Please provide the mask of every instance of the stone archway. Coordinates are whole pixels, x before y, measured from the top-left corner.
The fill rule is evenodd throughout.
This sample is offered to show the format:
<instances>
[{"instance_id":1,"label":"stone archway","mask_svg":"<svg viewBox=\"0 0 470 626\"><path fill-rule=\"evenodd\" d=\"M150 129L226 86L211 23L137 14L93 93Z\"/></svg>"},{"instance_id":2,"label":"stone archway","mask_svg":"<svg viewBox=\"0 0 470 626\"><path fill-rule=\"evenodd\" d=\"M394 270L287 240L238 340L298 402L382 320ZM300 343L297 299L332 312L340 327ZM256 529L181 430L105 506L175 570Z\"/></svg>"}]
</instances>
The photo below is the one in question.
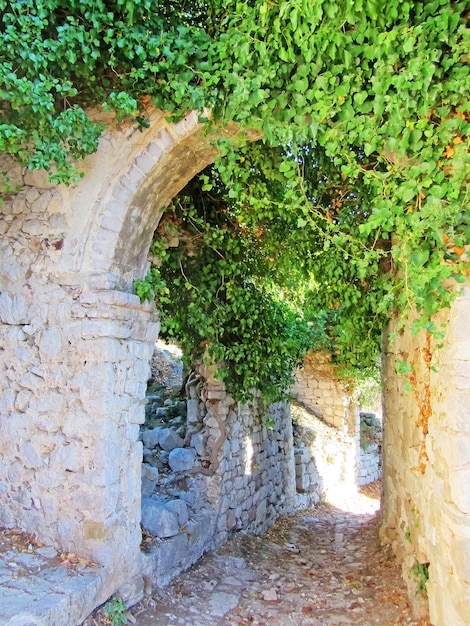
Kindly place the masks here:
<instances>
[{"instance_id":1,"label":"stone archway","mask_svg":"<svg viewBox=\"0 0 470 626\"><path fill-rule=\"evenodd\" d=\"M3 162L0 171L8 170L11 185L21 187L0 206L0 372L0 525L20 527L65 550L80 553L106 567L106 578L101 600L127 584L129 597L138 592L140 581L140 478L141 446L136 437L144 415L143 404L149 359L158 331L158 315L153 305L141 304L132 291L133 281L146 273L146 255L163 206L199 171L215 157L215 149L202 134L194 112L176 125L169 125L159 113L152 114L149 128L140 133L131 127L118 129L106 115L107 128L97 153L84 160L85 178L74 187L53 187L41 173L23 172L19 166ZM426 475L412 473L420 443L416 439L416 406L408 406L394 372L395 353L388 355L387 383L389 395L385 455L386 534L397 550L406 544L407 526L416 516L407 503L415 503L423 519L413 538L414 557L431 562L429 585L432 613L437 625L464 622L470 587L468 568L470 544L468 517L470 510L467 488L470 441L469 388L468 289L452 308L449 324L450 332L438 376L433 374L430 381L434 412L425 446L430 461ZM407 332L398 349L410 353L424 349ZM444 513L435 514L442 502Z\"/></svg>"},{"instance_id":2,"label":"stone archway","mask_svg":"<svg viewBox=\"0 0 470 626\"><path fill-rule=\"evenodd\" d=\"M153 305L142 304L132 292L133 280L143 277L147 268L146 255L163 207L192 176L214 159L215 150L201 132L196 113L171 126L159 114L154 114L145 132L110 125L101 139L98 152L84 161L85 178L75 186L53 188L42 173L23 172L17 165L6 163L11 183L20 187L19 193L9 195L0 207L2 232L0 316L2 388L0 435L1 458L0 479L0 525L17 526L64 550L78 553L107 567L103 599L125 583L140 584L140 484L141 444L137 442L138 428L144 417L143 404L150 356L158 333L158 316Z\"/></svg>"}]
</instances>

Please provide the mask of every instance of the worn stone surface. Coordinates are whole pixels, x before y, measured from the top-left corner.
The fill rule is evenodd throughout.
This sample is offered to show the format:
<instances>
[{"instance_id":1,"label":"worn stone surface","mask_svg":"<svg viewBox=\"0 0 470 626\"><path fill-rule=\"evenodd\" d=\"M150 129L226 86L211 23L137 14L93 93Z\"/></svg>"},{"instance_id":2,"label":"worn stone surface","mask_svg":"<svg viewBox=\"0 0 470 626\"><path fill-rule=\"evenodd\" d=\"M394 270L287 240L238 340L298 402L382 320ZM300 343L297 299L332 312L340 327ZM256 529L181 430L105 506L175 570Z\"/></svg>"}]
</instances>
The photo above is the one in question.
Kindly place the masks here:
<instances>
[{"instance_id":1,"label":"worn stone surface","mask_svg":"<svg viewBox=\"0 0 470 626\"><path fill-rule=\"evenodd\" d=\"M443 346L439 351L434 340L427 344L425 334L413 335L406 329L386 344L385 374L384 513L383 538L389 541L403 563L403 575L409 583L410 599L414 599L416 586L413 571L417 564L429 564L429 579L427 586L431 622L437 626L465 626L468 622L470 599L470 577L466 557L470 552L468 451L470 446L470 348L467 344L470 333L470 287L467 286L450 311L442 312L435 321L437 328L442 322L447 325ZM394 375L398 359L404 359L415 368L416 380L410 393L405 390L406 378Z\"/></svg>"},{"instance_id":2,"label":"worn stone surface","mask_svg":"<svg viewBox=\"0 0 470 626\"><path fill-rule=\"evenodd\" d=\"M137 626L220 626L256 624L263 626L332 626L347 625L366 626L427 625L427 621L413 620L407 600L406 589L400 575L400 567L389 552L383 553L377 543L378 521L372 517L379 503L374 497L380 489L374 484L365 495L351 497L334 507L326 504L289 516L282 516L265 536L249 536L239 532L221 549L204 557L200 562L163 589L157 589L132 611ZM84 626L93 626L91 619ZM100 619L96 612L92 619Z\"/></svg>"},{"instance_id":3,"label":"worn stone surface","mask_svg":"<svg viewBox=\"0 0 470 626\"><path fill-rule=\"evenodd\" d=\"M74 555L60 555L50 546L41 547L34 538L18 531L6 531L0 529L0 626L75 626L82 622L99 601L103 591L105 572L99 568Z\"/></svg>"}]
</instances>

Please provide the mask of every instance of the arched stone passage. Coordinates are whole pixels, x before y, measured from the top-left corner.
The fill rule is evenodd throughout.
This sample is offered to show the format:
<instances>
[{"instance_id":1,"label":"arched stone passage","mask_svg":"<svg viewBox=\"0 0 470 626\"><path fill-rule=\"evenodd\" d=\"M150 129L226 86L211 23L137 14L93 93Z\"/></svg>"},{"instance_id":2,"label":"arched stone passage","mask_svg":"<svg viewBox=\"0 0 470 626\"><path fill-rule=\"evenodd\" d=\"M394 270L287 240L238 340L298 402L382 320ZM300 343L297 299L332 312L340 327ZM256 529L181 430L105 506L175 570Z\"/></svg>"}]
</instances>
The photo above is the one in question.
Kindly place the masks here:
<instances>
[{"instance_id":1,"label":"arched stone passage","mask_svg":"<svg viewBox=\"0 0 470 626\"><path fill-rule=\"evenodd\" d=\"M143 405L150 356L158 333L158 316L153 305L142 304L132 292L133 280L143 277L147 268L146 255L163 206L216 155L215 149L201 133L196 113L171 126L157 113L150 118L150 128L141 133L134 129L109 126L100 141L99 151L84 161L85 178L75 186L53 188L42 173L30 173L9 162L1 169L8 169L11 183L21 188L0 205L2 231L0 317L1 418L0 427L0 525L17 526L64 550L78 553L107 567L102 600L128 582L127 596L137 593L140 582L140 485L141 445L137 440L139 425L144 419Z\"/></svg>"},{"instance_id":2,"label":"arched stone passage","mask_svg":"<svg viewBox=\"0 0 470 626\"><path fill-rule=\"evenodd\" d=\"M8 170L12 187L19 186L21 191L8 195L0 210L0 525L18 526L63 549L86 556L107 567L101 600L128 583L127 595L137 594L141 568L139 546L141 444L137 442L138 428L144 417L143 403L149 360L158 331L158 317L154 306L140 303L132 291L133 281L146 273L146 254L162 208L194 174L213 159L216 151L200 133L194 113L173 127L155 112L143 134L132 128L116 128L109 122L97 153L84 161L85 178L75 186L54 188L43 174L26 172L12 163L1 163L0 171ZM395 348L388 358L388 404L385 455L386 499L385 520L389 538L397 550L406 545L406 524L412 523L415 515L407 503L415 502L424 519L413 539L413 553L419 561L430 558L429 592L435 625L464 624L470 589L468 570L470 543L468 517L469 384L468 289L451 310L449 339L438 377L430 377L434 416L426 443L429 465L424 479L412 471L420 444L416 439L416 406L408 406L394 370ZM423 348L406 332L400 349L410 355ZM436 515L442 502L446 504L444 513Z\"/></svg>"}]
</instances>

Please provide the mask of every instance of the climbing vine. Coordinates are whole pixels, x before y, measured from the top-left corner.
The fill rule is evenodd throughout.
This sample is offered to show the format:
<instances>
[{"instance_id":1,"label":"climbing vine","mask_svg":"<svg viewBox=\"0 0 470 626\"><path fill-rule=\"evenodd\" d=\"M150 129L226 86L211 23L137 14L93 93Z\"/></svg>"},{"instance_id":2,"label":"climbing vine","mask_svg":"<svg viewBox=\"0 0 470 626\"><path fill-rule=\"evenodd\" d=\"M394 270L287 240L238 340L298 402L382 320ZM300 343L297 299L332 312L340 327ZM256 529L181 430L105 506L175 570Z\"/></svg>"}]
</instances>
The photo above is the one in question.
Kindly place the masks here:
<instances>
[{"instance_id":1,"label":"climbing vine","mask_svg":"<svg viewBox=\"0 0 470 626\"><path fill-rule=\"evenodd\" d=\"M236 121L241 137L249 129L257 129L263 139L254 147L220 143L221 156L205 180L206 192L216 184L230 197L233 227L212 215L209 221L227 252L229 235L243 250L242 227L267 250L276 251L276 272L270 285L261 290L251 253L232 250L230 258L247 268L248 281L236 285L251 295L245 299L264 320L267 298L292 311L302 310L339 359L357 366L367 346L373 346L390 313L416 307L420 314L414 327L436 332L431 317L455 296L455 284L468 280L470 227L468 207L470 166L469 135L470 113L469 11L466 2L440 0L410 1L256 0L239 1L155 2L148 0L0 0L0 151L11 154L30 168L46 168L53 180L71 183L81 174L78 159L95 150L102 127L89 121L87 108L98 105L145 128L147 111L154 106L175 120L196 108L207 125ZM225 274L206 258L205 264L219 280L218 287L208 288L207 331L222 323L217 298L229 292L219 284ZM194 292L190 282L183 279L182 294ZM296 296L287 298L289 273ZM140 287L143 297L153 288L148 281ZM245 346L255 340L247 334ZM211 249L224 253L215 243Z\"/></svg>"},{"instance_id":2,"label":"climbing vine","mask_svg":"<svg viewBox=\"0 0 470 626\"><path fill-rule=\"evenodd\" d=\"M301 366L304 354L311 345L311 331L300 309L300 272L287 276L281 262L278 267L273 249L279 242L279 232L274 232L272 239L259 224L257 228L239 221L241 215L221 183L208 185L206 173L192 180L167 209L156 232L151 254L156 263L146 280L136 282L136 292L143 297L155 297L162 316L162 336L177 340L184 348L185 359L189 367L197 358L206 358L219 364L218 371L228 390L236 399L251 400L255 388L262 389L264 401L280 400L294 381L292 373L295 367ZM292 297L284 292L292 287Z\"/></svg>"}]
</instances>

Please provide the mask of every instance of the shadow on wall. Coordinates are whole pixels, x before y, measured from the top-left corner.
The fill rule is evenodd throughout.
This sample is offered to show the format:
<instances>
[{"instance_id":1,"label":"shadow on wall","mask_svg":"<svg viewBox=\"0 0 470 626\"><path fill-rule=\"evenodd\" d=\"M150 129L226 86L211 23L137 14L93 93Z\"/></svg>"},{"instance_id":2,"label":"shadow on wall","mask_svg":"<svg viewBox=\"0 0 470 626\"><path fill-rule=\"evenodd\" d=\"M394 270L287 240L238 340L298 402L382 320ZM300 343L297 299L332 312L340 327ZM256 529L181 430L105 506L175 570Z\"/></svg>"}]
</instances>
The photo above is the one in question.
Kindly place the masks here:
<instances>
[{"instance_id":1,"label":"shadow on wall","mask_svg":"<svg viewBox=\"0 0 470 626\"><path fill-rule=\"evenodd\" d=\"M356 471L357 467L356 439L335 427L328 424L305 408L298 404L292 403L291 410L294 432L294 446L296 462L296 476L297 496L299 508L303 506L312 506L320 501L334 500L338 493L353 493L357 491Z\"/></svg>"}]
</instances>

